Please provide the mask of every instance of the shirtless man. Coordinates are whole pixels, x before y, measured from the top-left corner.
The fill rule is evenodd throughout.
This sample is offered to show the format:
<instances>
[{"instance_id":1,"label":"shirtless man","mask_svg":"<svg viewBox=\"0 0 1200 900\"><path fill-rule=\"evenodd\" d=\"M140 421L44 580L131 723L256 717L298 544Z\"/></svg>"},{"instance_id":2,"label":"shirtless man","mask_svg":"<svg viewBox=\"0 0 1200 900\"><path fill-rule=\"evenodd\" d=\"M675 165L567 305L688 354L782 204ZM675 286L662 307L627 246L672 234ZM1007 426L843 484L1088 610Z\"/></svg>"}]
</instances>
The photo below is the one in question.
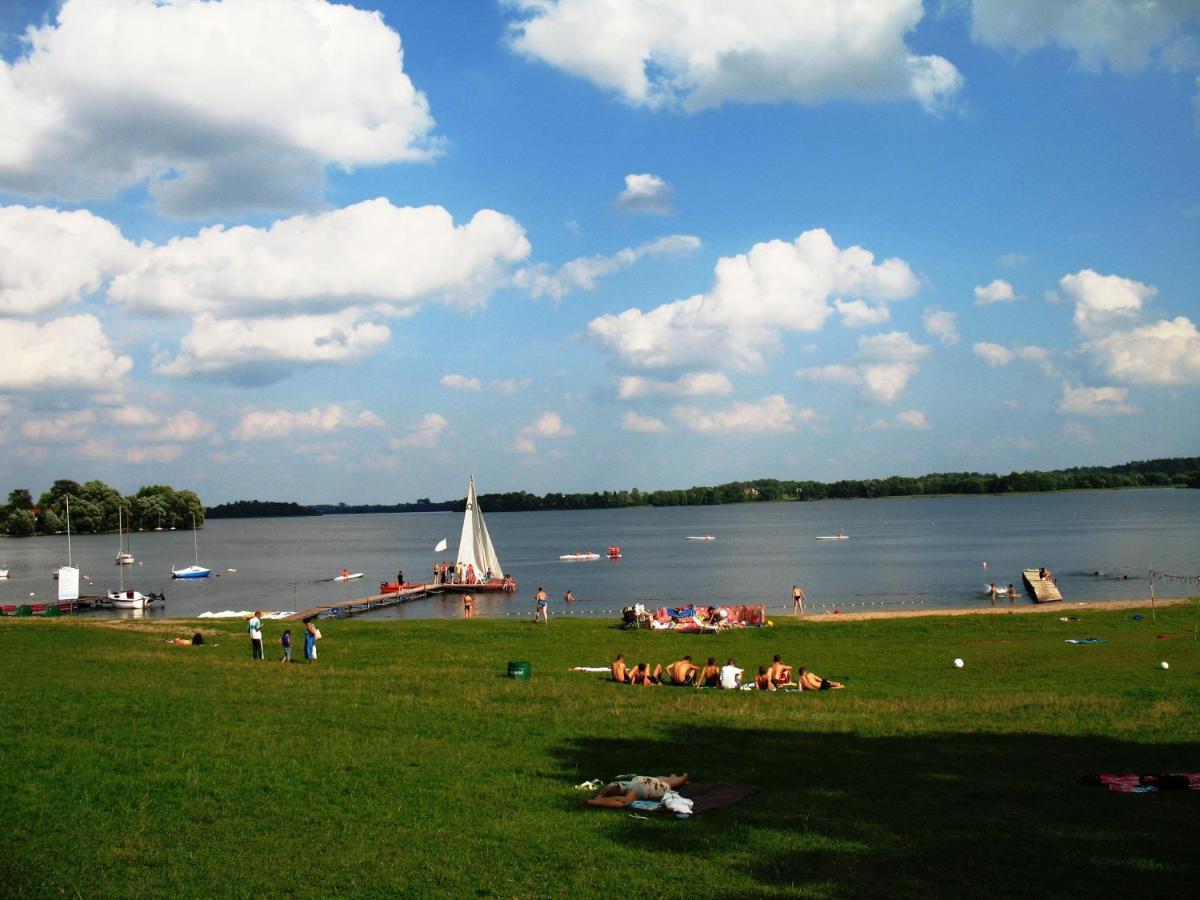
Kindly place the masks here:
<instances>
[{"instance_id":1,"label":"shirtless man","mask_svg":"<svg viewBox=\"0 0 1200 900\"><path fill-rule=\"evenodd\" d=\"M843 689L844 685L838 682L828 680L807 671L805 667L799 667L797 675L797 681L801 690L820 690Z\"/></svg>"},{"instance_id":2,"label":"shirtless man","mask_svg":"<svg viewBox=\"0 0 1200 900\"><path fill-rule=\"evenodd\" d=\"M621 808L637 800L660 800L667 791L675 791L688 781L688 773L680 775L650 776L629 776L627 780L616 781L607 785L597 794L586 801L588 805L612 808Z\"/></svg>"},{"instance_id":3,"label":"shirtless man","mask_svg":"<svg viewBox=\"0 0 1200 900\"><path fill-rule=\"evenodd\" d=\"M773 662L768 669L768 673L774 686L777 687L790 683L792 679L793 667L782 664L780 654L775 654L773 658Z\"/></svg>"},{"instance_id":4,"label":"shirtless man","mask_svg":"<svg viewBox=\"0 0 1200 900\"><path fill-rule=\"evenodd\" d=\"M631 673L629 679L629 684L637 686L642 686L657 685L661 684L662 669L662 665L656 665L655 669L651 673L646 662L641 662Z\"/></svg>"},{"instance_id":5,"label":"shirtless man","mask_svg":"<svg viewBox=\"0 0 1200 900\"><path fill-rule=\"evenodd\" d=\"M627 683L630 679L630 670L626 667L625 659L623 654L618 654L611 665L611 673L614 681L620 683Z\"/></svg>"},{"instance_id":6,"label":"shirtless man","mask_svg":"<svg viewBox=\"0 0 1200 900\"><path fill-rule=\"evenodd\" d=\"M765 666L760 666L757 675L754 680L754 685L757 690L764 690L773 691L777 690L775 684L771 679Z\"/></svg>"},{"instance_id":7,"label":"shirtless man","mask_svg":"<svg viewBox=\"0 0 1200 900\"><path fill-rule=\"evenodd\" d=\"M671 683L681 686L692 685L699 670L693 663L690 655L686 655L681 659L668 665L666 671Z\"/></svg>"},{"instance_id":8,"label":"shirtless man","mask_svg":"<svg viewBox=\"0 0 1200 900\"><path fill-rule=\"evenodd\" d=\"M695 687L719 687L720 683L720 668L716 663L715 657L709 657L707 663L700 672L695 681Z\"/></svg>"},{"instance_id":9,"label":"shirtless man","mask_svg":"<svg viewBox=\"0 0 1200 900\"><path fill-rule=\"evenodd\" d=\"M804 606L806 599L805 593L800 586L794 585L792 589L793 609L793 613L798 616L803 615L805 610Z\"/></svg>"}]
</instances>

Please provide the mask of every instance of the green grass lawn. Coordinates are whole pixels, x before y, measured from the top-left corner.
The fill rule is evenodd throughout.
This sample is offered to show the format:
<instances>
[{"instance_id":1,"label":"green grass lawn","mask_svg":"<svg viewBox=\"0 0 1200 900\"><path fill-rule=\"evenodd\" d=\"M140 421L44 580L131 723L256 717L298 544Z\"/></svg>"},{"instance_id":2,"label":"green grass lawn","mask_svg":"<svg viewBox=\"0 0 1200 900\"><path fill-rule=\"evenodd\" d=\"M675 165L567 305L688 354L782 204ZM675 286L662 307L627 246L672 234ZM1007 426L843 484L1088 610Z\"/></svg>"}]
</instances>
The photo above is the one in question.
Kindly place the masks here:
<instances>
[{"instance_id":1,"label":"green grass lawn","mask_svg":"<svg viewBox=\"0 0 1200 900\"><path fill-rule=\"evenodd\" d=\"M252 663L241 622L204 622L210 644L202 648L168 646L163 636L191 634L188 625L12 620L0 621L0 894L10 896L680 896L1183 896L1194 890L1200 867L1195 841L1200 792L1124 795L1078 784L1086 772L1200 771L1200 644L1192 640L1194 604L1135 621L1132 611L1081 612L1079 622L1061 623L1059 613L822 623L776 618L776 627L710 636L624 632L606 623L560 620L541 627L524 621L328 622L316 666ZM732 656L753 671L775 653L849 685L846 691L797 695L618 686L569 666L606 664L620 650L633 662ZM580 808L576 782L631 771L653 774L686 770L697 780L755 784L760 792L731 808L686 820ZM530 660L532 681L506 678L509 660ZM281 623L268 622L268 656L276 658ZM1065 637L1106 637L1107 644L1074 646Z\"/></svg>"}]
</instances>

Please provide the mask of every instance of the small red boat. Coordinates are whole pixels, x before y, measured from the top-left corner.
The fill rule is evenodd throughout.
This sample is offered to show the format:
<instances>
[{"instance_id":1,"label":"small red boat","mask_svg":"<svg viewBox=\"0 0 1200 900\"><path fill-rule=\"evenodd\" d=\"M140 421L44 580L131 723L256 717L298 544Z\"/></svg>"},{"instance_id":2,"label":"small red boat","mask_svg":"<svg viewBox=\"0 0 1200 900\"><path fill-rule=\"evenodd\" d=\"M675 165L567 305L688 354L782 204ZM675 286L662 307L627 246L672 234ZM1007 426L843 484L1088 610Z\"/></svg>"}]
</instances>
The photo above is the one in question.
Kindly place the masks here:
<instances>
[{"instance_id":1,"label":"small red boat","mask_svg":"<svg viewBox=\"0 0 1200 900\"><path fill-rule=\"evenodd\" d=\"M619 559L623 556L620 547L614 545L609 547L607 551L607 559Z\"/></svg>"}]
</instances>

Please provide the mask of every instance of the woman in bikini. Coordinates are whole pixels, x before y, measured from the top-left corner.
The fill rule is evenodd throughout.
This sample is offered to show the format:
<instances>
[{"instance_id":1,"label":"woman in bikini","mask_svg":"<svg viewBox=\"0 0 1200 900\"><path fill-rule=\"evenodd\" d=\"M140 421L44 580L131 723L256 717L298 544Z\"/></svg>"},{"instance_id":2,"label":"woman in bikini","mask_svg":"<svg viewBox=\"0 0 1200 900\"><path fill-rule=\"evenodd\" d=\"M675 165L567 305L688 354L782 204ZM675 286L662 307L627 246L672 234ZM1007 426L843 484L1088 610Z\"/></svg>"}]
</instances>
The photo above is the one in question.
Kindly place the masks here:
<instances>
[{"instance_id":1,"label":"woman in bikini","mask_svg":"<svg viewBox=\"0 0 1200 900\"><path fill-rule=\"evenodd\" d=\"M648 776L627 776L623 779L609 783L594 796L587 799L586 804L599 807L621 808L637 800L660 800L667 791L675 791L688 781L688 773L680 775Z\"/></svg>"}]
</instances>

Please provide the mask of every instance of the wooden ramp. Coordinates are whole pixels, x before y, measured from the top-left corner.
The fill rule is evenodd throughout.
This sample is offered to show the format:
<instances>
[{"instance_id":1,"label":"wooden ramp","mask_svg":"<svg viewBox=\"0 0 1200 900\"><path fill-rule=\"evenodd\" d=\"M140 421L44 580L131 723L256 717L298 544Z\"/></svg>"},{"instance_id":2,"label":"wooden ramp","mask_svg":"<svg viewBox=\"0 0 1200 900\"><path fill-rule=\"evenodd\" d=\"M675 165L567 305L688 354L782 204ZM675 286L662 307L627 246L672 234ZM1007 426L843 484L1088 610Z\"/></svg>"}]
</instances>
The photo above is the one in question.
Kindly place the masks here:
<instances>
[{"instance_id":1,"label":"wooden ramp","mask_svg":"<svg viewBox=\"0 0 1200 900\"><path fill-rule=\"evenodd\" d=\"M378 594L313 607L292 613L282 621L302 621L313 618L341 618L361 614L371 610L405 604L438 592L434 586L424 585L416 585L397 592Z\"/></svg>"},{"instance_id":2,"label":"wooden ramp","mask_svg":"<svg viewBox=\"0 0 1200 900\"><path fill-rule=\"evenodd\" d=\"M1053 581L1041 577L1039 569L1025 569L1023 573L1023 579L1027 589L1034 601L1039 603L1061 601L1063 598L1057 586Z\"/></svg>"}]
</instances>

